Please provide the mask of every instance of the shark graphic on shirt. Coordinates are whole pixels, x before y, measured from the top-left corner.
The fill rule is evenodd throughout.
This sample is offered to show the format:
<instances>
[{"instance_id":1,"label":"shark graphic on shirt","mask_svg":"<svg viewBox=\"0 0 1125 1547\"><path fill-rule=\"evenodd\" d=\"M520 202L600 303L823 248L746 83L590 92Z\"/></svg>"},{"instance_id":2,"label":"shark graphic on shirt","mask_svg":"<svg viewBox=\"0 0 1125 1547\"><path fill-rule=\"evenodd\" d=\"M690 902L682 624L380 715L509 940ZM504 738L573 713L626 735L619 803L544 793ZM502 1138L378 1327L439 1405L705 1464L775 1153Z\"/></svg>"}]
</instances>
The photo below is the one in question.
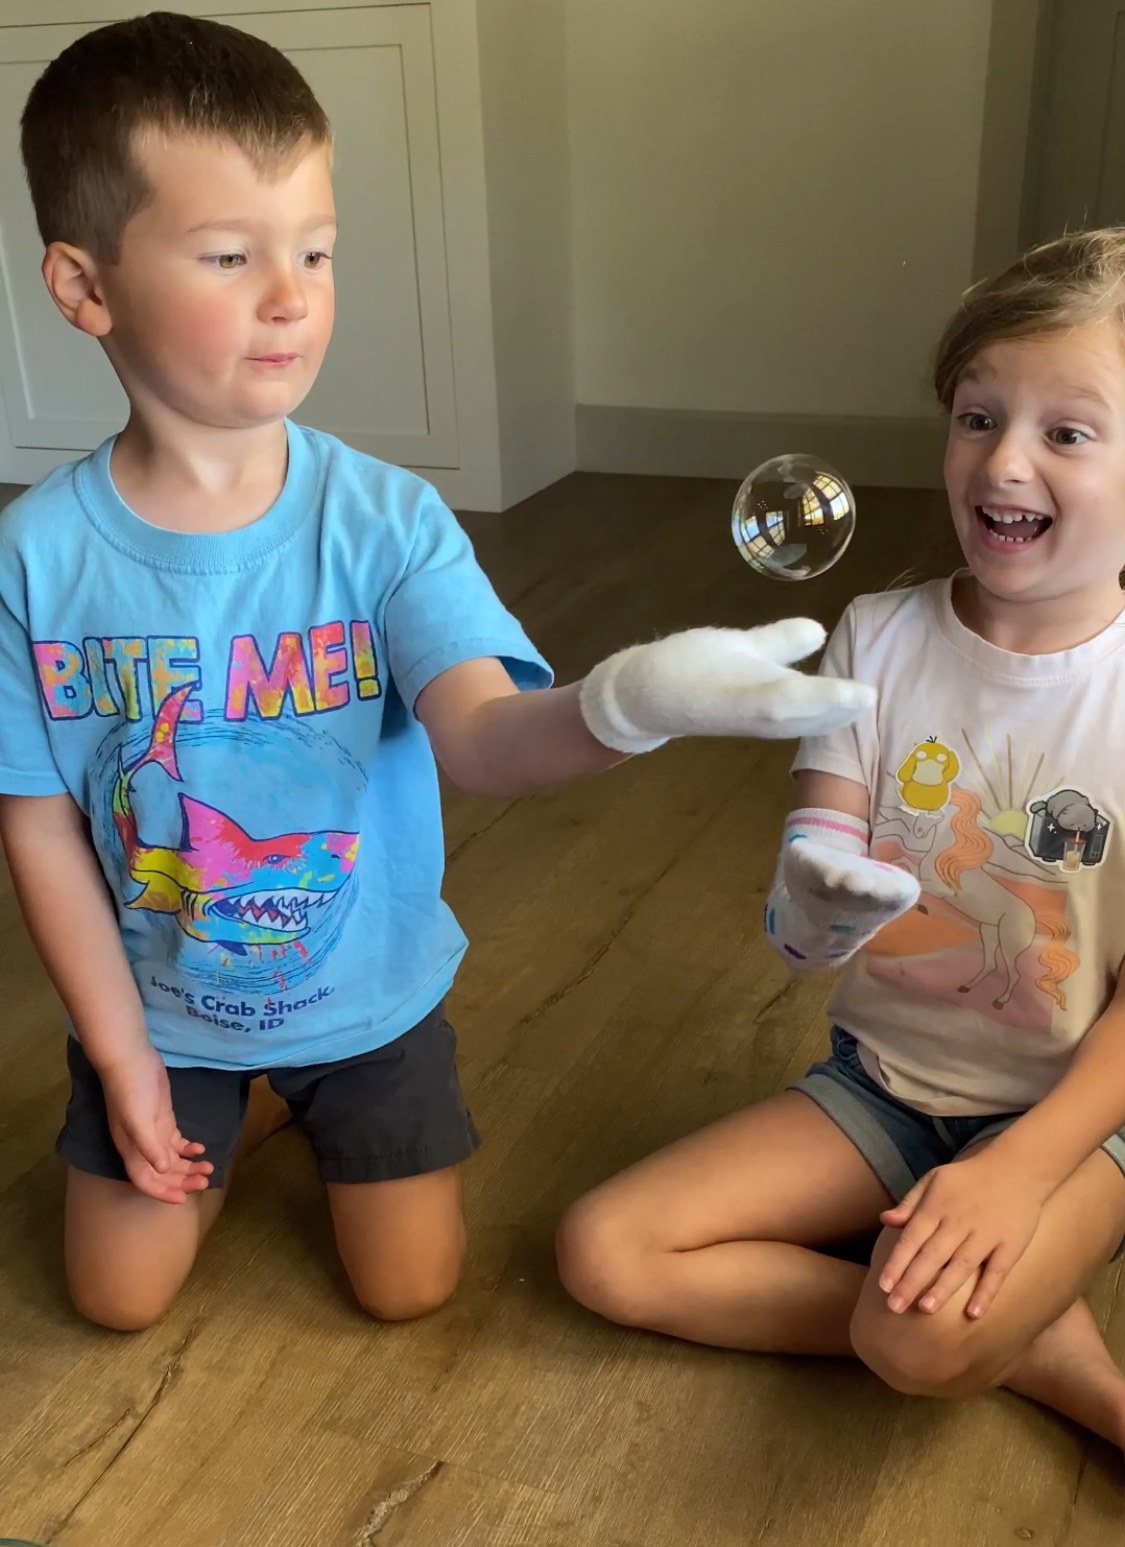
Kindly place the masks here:
<instances>
[{"instance_id":1,"label":"shark graphic on shirt","mask_svg":"<svg viewBox=\"0 0 1125 1547\"><path fill-rule=\"evenodd\" d=\"M194 688L190 684L168 695L158 711L147 750L130 765L120 760L112 795L112 815L130 877L143 890L128 904L129 908L174 916L183 933L197 940L221 945L239 955L249 947L288 944L301 938L310 929L309 914L330 904L352 876L358 848L358 834L340 831L292 832L256 840L228 815L187 795L178 795L183 827L178 848L143 844L131 800L133 779L141 768L155 763L177 782L182 782L176 758L176 732L183 709Z\"/></svg>"}]
</instances>

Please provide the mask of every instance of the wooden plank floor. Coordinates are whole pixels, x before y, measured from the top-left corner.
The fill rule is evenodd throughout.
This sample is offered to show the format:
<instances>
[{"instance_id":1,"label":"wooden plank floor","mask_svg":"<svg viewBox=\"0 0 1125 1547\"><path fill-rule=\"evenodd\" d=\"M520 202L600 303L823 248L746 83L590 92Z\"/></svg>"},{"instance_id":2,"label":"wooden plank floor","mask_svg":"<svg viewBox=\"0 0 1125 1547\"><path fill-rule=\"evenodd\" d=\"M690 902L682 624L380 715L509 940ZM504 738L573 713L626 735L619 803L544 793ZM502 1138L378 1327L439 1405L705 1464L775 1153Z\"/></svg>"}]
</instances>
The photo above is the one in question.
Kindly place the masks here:
<instances>
[{"instance_id":1,"label":"wooden plank floor","mask_svg":"<svg viewBox=\"0 0 1125 1547\"><path fill-rule=\"evenodd\" d=\"M1121 1457L1006 1393L953 1407L893 1395L856 1365L739 1356L612 1329L570 1304L554 1277L551 1234L562 1207L586 1187L642 1154L787 1082L823 1048L825 981L792 980L763 944L758 922L787 802L789 745L698 744L674 746L582 787L505 806L448 795L449 897L473 942L452 1002L467 1092L487 1143L466 1172L472 1256L454 1303L421 1325L379 1329L351 1307L331 1253L324 1205L301 1136L287 1129L247 1163L192 1281L167 1321L144 1336L120 1337L86 1327L67 1308L60 1272L62 1174L50 1152L64 1104L63 1019L24 936L8 885L0 902L0 1533L64 1547L791 1547L997 1547L1014 1542L1096 1547L1120 1542L1125 1476ZM495 584L567 680L622 643L695 622L749 623L801 609L832 623L849 595L954 562L939 495L861 490L859 535L837 570L801 587L767 584L743 568L728 537L731 484L575 475L510 515L467 520ZM1111 1271L1098 1283L1094 1305L1117 1357L1125 1357L1125 1312Z\"/></svg>"}]
</instances>

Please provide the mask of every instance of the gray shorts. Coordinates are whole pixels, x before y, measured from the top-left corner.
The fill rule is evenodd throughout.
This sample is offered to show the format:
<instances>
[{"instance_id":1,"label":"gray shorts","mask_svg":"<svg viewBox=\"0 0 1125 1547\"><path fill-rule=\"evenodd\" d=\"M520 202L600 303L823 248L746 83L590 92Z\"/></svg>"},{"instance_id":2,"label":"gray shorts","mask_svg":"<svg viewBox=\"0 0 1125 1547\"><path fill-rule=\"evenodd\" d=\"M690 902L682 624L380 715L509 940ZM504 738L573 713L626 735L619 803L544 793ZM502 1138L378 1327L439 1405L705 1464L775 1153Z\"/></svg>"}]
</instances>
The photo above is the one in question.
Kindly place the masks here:
<instances>
[{"instance_id":1,"label":"gray shorts","mask_svg":"<svg viewBox=\"0 0 1125 1547\"><path fill-rule=\"evenodd\" d=\"M893 1097L872 1078L861 1063L855 1038L838 1026L832 1030L830 1059L816 1064L792 1087L810 1097L850 1139L897 1203L929 1171L949 1163L971 1145L1002 1132L1024 1114L1017 1112L981 1116L936 1118L920 1112ZM1125 1175L1125 1128L1100 1146ZM1124 1240L1114 1258L1125 1252Z\"/></svg>"},{"instance_id":2,"label":"gray shorts","mask_svg":"<svg viewBox=\"0 0 1125 1547\"><path fill-rule=\"evenodd\" d=\"M440 1004L416 1026L391 1043L336 1063L259 1071L232 1071L204 1067L168 1068L173 1108L180 1130L188 1140L206 1145L202 1158L214 1164L209 1186L222 1188L245 1115L250 1079L263 1072L274 1091L286 1101L313 1148L320 1178L327 1183L367 1183L401 1179L446 1168L465 1160L480 1142L461 1092L455 1065L455 1036ZM77 1171L113 1180L129 1180L112 1139L100 1079L76 1039L71 1036L68 1048L71 1095L57 1149L64 1162Z\"/></svg>"}]
</instances>

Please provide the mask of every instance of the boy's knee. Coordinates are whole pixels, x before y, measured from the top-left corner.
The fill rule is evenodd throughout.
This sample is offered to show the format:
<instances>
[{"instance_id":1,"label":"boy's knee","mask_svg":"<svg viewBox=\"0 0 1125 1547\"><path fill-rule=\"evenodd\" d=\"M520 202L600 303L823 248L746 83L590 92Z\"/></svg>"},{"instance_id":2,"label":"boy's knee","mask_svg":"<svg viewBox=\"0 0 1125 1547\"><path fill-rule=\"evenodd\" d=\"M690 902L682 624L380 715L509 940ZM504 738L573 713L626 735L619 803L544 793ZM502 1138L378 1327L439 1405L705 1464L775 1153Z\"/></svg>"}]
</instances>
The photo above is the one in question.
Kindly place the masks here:
<instances>
[{"instance_id":1,"label":"boy's knee","mask_svg":"<svg viewBox=\"0 0 1125 1547\"><path fill-rule=\"evenodd\" d=\"M457 1288L460 1276L460 1262L455 1271L445 1270L409 1280L353 1286L362 1309L375 1320L389 1323L416 1320L437 1311L451 1299Z\"/></svg>"},{"instance_id":2,"label":"boy's knee","mask_svg":"<svg viewBox=\"0 0 1125 1547\"><path fill-rule=\"evenodd\" d=\"M146 1330L161 1320L171 1307L173 1297L160 1298L135 1293L115 1293L105 1287L70 1284L70 1301L79 1315L94 1324L111 1331L133 1333Z\"/></svg>"},{"instance_id":3,"label":"boy's knee","mask_svg":"<svg viewBox=\"0 0 1125 1547\"><path fill-rule=\"evenodd\" d=\"M378 1260L352 1265L351 1276L353 1290L362 1309L372 1318L381 1322L402 1322L418 1319L437 1311L451 1299L459 1284L465 1252L464 1234L438 1245L431 1244L431 1249L424 1258L410 1263L399 1262L394 1269L382 1271Z\"/></svg>"},{"instance_id":4,"label":"boy's knee","mask_svg":"<svg viewBox=\"0 0 1125 1547\"><path fill-rule=\"evenodd\" d=\"M625 1325L644 1325L643 1273L639 1253L630 1246L618 1215L595 1198L586 1198L573 1205L560 1222L556 1235L556 1256L560 1279L570 1295L586 1308L607 1319Z\"/></svg>"}]
</instances>

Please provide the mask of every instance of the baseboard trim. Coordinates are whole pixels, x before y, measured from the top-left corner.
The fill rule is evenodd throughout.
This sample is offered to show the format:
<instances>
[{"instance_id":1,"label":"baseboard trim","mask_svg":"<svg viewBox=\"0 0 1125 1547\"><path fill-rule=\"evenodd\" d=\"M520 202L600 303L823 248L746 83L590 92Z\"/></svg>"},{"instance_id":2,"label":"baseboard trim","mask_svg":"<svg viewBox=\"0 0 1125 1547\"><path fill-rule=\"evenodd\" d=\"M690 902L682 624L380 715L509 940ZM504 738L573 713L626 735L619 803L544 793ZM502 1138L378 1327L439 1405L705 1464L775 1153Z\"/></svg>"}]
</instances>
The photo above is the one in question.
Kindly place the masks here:
<instances>
[{"instance_id":1,"label":"baseboard trim","mask_svg":"<svg viewBox=\"0 0 1125 1547\"><path fill-rule=\"evenodd\" d=\"M765 459L788 452L804 452L824 458L855 486L941 488L945 425L943 418L881 418L753 415L627 408L580 404L576 409L577 469L584 471L693 477L744 478Z\"/></svg>"}]
</instances>

